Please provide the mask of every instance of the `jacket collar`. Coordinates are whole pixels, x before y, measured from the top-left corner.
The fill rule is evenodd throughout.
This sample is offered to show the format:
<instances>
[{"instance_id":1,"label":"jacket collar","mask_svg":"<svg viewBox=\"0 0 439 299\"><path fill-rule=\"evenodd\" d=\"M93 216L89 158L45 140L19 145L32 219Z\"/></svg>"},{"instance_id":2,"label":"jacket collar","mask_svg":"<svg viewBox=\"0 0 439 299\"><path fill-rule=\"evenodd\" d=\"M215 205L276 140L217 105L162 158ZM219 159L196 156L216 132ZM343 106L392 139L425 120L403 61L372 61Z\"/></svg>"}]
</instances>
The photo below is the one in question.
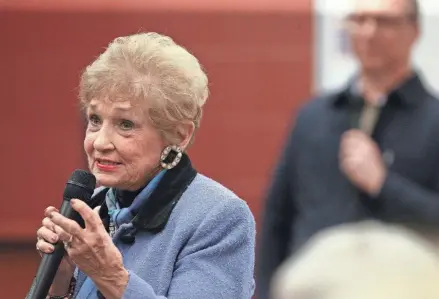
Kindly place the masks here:
<instances>
[{"instance_id":1,"label":"jacket collar","mask_svg":"<svg viewBox=\"0 0 439 299\"><path fill-rule=\"evenodd\" d=\"M417 105L428 93L418 73L415 73L387 95L387 100L390 105L398 105L406 107ZM357 76L354 76L342 90L331 97L331 103L336 107L340 107L347 106L353 103L362 104L363 100L356 87L357 81Z\"/></svg>"}]
</instances>

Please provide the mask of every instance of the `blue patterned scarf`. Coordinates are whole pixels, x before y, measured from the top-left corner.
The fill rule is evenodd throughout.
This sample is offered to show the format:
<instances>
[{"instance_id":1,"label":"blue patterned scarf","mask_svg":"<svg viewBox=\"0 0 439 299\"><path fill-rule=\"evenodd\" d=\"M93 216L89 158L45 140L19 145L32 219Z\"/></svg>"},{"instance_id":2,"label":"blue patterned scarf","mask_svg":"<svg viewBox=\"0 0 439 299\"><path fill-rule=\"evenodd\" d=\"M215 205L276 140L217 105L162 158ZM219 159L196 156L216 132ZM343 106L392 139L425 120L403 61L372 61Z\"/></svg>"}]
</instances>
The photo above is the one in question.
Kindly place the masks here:
<instances>
[{"instance_id":1,"label":"blue patterned scarf","mask_svg":"<svg viewBox=\"0 0 439 299\"><path fill-rule=\"evenodd\" d=\"M166 170L163 170L153 178L141 192L137 195L132 203L129 207L124 208L120 208L119 202L117 201L116 192L115 188L110 188L106 194L106 202L110 219L110 236L113 236L115 231L121 225L125 223L129 223L134 217L137 213L142 205L146 202L166 172Z\"/></svg>"}]
</instances>

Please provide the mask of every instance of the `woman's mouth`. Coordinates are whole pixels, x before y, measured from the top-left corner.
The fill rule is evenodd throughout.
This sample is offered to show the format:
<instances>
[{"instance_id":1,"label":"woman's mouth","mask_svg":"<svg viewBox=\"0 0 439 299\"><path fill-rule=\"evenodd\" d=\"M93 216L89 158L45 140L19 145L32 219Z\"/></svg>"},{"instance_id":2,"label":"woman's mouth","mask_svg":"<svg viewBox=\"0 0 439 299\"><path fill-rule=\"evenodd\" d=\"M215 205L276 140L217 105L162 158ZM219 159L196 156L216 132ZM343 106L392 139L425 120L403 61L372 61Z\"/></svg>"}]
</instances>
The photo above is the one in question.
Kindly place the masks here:
<instances>
[{"instance_id":1,"label":"woman's mouth","mask_svg":"<svg viewBox=\"0 0 439 299\"><path fill-rule=\"evenodd\" d=\"M105 159L96 159L96 165L98 168L99 169L105 171L111 171L116 169L121 163Z\"/></svg>"}]
</instances>

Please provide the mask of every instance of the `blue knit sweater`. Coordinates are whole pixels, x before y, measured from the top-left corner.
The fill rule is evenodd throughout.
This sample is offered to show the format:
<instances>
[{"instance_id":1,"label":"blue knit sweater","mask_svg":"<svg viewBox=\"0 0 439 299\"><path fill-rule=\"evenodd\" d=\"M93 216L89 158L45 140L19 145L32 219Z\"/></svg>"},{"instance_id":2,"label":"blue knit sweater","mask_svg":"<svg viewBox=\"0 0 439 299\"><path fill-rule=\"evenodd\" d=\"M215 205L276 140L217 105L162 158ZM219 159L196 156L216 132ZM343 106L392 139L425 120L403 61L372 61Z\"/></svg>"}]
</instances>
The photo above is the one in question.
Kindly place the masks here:
<instances>
[{"instance_id":1,"label":"blue knit sweater","mask_svg":"<svg viewBox=\"0 0 439 299\"><path fill-rule=\"evenodd\" d=\"M120 242L120 236L134 229L131 223L122 225L112 239L122 254L125 266L129 273L129 281L122 299L250 299L254 291L254 281L253 277L255 241L255 223L254 218L246 203L225 187L198 173L176 205L164 230L156 235L145 231L137 232L134 244L128 245ZM98 299L97 291L93 290L86 296L81 295L78 299ZM83 284L85 275L78 274L77 292Z\"/></svg>"}]
</instances>

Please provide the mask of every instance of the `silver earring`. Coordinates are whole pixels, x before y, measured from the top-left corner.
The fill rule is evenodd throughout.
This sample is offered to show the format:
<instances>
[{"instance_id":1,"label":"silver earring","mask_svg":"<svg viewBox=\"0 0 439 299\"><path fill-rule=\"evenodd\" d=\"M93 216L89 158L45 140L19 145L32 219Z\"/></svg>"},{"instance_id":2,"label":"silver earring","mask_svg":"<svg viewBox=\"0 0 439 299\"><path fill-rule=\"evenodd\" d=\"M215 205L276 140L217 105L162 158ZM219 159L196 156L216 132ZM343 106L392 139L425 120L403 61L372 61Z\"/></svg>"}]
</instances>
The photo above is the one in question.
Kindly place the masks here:
<instances>
[{"instance_id":1,"label":"silver earring","mask_svg":"<svg viewBox=\"0 0 439 299\"><path fill-rule=\"evenodd\" d=\"M166 147L163 151L161 155L160 161L161 165L164 169L171 169L175 167L180 161L182 157L182 150L179 146L175 145L171 145Z\"/></svg>"}]
</instances>

